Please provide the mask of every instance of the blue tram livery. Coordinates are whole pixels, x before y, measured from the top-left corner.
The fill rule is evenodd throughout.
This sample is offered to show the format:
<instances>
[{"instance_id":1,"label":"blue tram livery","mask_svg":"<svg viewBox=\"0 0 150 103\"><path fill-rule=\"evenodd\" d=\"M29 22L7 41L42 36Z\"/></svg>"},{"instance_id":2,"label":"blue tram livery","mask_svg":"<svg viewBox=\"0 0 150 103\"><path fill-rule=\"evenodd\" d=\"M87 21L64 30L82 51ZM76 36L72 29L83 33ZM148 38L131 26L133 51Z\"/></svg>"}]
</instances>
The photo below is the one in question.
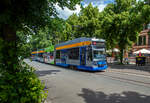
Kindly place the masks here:
<instances>
[{"instance_id":1,"label":"blue tram livery","mask_svg":"<svg viewBox=\"0 0 150 103\"><path fill-rule=\"evenodd\" d=\"M44 62L43 53L44 55L44 50L42 49L38 49L40 50L34 51L31 53L31 59L35 61Z\"/></svg>"},{"instance_id":2,"label":"blue tram livery","mask_svg":"<svg viewBox=\"0 0 150 103\"><path fill-rule=\"evenodd\" d=\"M105 40L101 39L92 38L88 38L82 37L83 38L79 38L72 40L56 45L55 46L55 64L58 65L66 67L70 67L80 69L91 71L96 71L103 70L107 69L107 65L105 51Z\"/></svg>"},{"instance_id":3,"label":"blue tram livery","mask_svg":"<svg viewBox=\"0 0 150 103\"><path fill-rule=\"evenodd\" d=\"M52 49L54 50L50 50L54 57L53 60L49 60L55 62L50 62L50 64L54 64L60 66L73 68L85 70L90 71L98 71L107 69L106 53L105 46L105 40L101 39L91 38L90 38L83 37L79 38L62 43L55 45L56 46ZM44 53L47 52L41 49L42 50L31 52L33 60L37 60L38 61L48 63L44 58L48 58L46 57L48 53Z\"/></svg>"}]
</instances>

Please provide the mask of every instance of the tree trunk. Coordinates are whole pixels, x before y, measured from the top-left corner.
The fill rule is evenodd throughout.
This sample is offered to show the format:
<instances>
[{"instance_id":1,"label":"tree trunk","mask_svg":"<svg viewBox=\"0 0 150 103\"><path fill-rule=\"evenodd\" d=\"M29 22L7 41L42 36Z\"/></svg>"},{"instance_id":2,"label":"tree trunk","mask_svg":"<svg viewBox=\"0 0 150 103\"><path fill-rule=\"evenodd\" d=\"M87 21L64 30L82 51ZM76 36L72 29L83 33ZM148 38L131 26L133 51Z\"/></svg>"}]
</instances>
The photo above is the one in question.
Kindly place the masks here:
<instances>
[{"instance_id":1,"label":"tree trunk","mask_svg":"<svg viewBox=\"0 0 150 103\"><path fill-rule=\"evenodd\" d=\"M123 49L120 49L120 63L123 64Z\"/></svg>"},{"instance_id":2,"label":"tree trunk","mask_svg":"<svg viewBox=\"0 0 150 103\"><path fill-rule=\"evenodd\" d=\"M18 66L18 61L17 50L17 46L16 41L17 43L16 33L15 29L10 26L11 25L5 24L2 26L1 32L0 30L1 34L0 37L2 41L1 44L2 42L1 46L0 51L2 58L1 56L1 60L0 60L3 65L4 72L5 71L6 71L10 73L14 73L14 72L18 71L17 64Z\"/></svg>"}]
</instances>

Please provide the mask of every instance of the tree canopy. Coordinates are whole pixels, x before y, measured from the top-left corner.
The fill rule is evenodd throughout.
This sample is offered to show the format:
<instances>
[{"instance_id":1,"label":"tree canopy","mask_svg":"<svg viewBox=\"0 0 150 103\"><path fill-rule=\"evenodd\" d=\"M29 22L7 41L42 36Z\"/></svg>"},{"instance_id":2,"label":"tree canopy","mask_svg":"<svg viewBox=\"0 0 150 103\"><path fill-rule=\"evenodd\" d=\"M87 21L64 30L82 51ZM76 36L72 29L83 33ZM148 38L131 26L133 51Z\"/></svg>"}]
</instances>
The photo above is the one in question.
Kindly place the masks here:
<instances>
[{"instance_id":1,"label":"tree canopy","mask_svg":"<svg viewBox=\"0 0 150 103\"><path fill-rule=\"evenodd\" d=\"M120 60L122 63L123 55L123 51L129 49L127 48L131 47L134 42L138 39L138 35L141 31L143 27L143 24L146 24L150 22L150 7L149 3L143 1L129 0L115 0L114 3L111 3L106 6L102 12L99 11L97 7L93 7L93 6L94 5L90 4L86 7L81 10L78 16L75 14L71 15L66 21L67 27L64 31L66 31L64 33L68 36L66 37L71 37L75 38L84 36L85 37L96 37L105 39L107 44L107 49L111 49L117 46L120 50L121 51L120 56Z\"/></svg>"},{"instance_id":2,"label":"tree canopy","mask_svg":"<svg viewBox=\"0 0 150 103\"><path fill-rule=\"evenodd\" d=\"M28 35L36 35L41 37L41 42L40 40L35 41L36 43L40 41L40 45L44 46L43 47L47 45L50 40L47 36L50 36L45 34L48 34L52 31L54 34L51 38L55 36L57 30L55 31L54 29L58 29L61 27L56 23L59 22L57 23L61 22L53 19L57 16L56 8L55 4L56 5L60 6L62 8L66 7L70 9L75 9L75 5L81 2L78 0L26 0L0 0L0 91L1 89L0 96L0 103L41 103L46 96L46 91L44 91L44 86L34 73L34 72L33 68L27 65L27 64L23 62L25 52L29 51L31 51L26 49L27 51L24 50L25 48L30 48L30 46L28 47L28 45L24 45L31 36ZM52 26L53 30L48 31ZM56 27L51 25L54 25L57 24ZM43 31L44 27L46 31Z\"/></svg>"},{"instance_id":3,"label":"tree canopy","mask_svg":"<svg viewBox=\"0 0 150 103\"><path fill-rule=\"evenodd\" d=\"M65 0L61 1L53 0L1 0L0 3L0 24L8 24L14 26L12 27L17 26L16 29L18 29L18 27L23 27L24 25L28 25L30 27L36 26L35 27L44 25L48 22L49 22L51 16L56 16L57 12L56 11L55 5L59 5L61 8L66 7L68 7L70 9L75 9L75 5L81 1L79 0Z\"/></svg>"},{"instance_id":4,"label":"tree canopy","mask_svg":"<svg viewBox=\"0 0 150 103\"><path fill-rule=\"evenodd\" d=\"M115 0L115 3L110 4L106 7L102 13L103 13L102 27L104 27L104 29L102 29L102 33L104 34L105 39L106 39L108 44L111 46L112 43L112 47L116 45L119 47L120 51L120 60L122 64L123 55L123 51L127 49L128 49L129 46L132 46L132 43L135 42L136 42L138 35L139 31L140 33L143 27L143 24L147 22L150 22L147 17L149 17L149 15L148 13L144 20L143 17L143 13L148 11L143 9L150 6L145 4L142 2L138 2L137 4L136 0ZM139 9L141 8L142 10Z\"/></svg>"}]
</instances>

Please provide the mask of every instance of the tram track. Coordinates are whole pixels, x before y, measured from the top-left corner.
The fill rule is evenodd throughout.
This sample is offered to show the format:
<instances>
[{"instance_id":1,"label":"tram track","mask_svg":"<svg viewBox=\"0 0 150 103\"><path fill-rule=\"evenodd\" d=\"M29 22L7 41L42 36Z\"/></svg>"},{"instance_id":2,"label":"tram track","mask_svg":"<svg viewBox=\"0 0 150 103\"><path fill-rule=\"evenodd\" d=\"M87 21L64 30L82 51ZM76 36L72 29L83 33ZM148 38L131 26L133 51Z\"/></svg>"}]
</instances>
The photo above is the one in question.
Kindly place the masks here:
<instances>
[{"instance_id":1,"label":"tram track","mask_svg":"<svg viewBox=\"0 0 150 103\"><path fill-rule=\"evenodd\" d=\"M150 78L150 73L149 75L147 74L140 73L130 72L117 70L108 70L108 72L115 73L117 73L127 75L131 75L145 78Z\"/></svg>"},{"instance_id":2,"label":"tram track","mask_svg":"<svg viewBox=\"0 0 150 103\"><path fill-rule=\"evenodd\" d=\"M147 87L150 88L150 82L146 82L138 80L131 79L127 78L120 77L116 75L116 76L108 74L105 72L103 73L95 73L95 75L104 75L102 76L110 78L114 80L120 80L118 81L123 82L136 85L141 86ZM116 72L115 74L117 74ZM125 75L124 73L123 75ZM111 73L112 73L112 72L111 71Z\"/></svg>"}]
</instances>

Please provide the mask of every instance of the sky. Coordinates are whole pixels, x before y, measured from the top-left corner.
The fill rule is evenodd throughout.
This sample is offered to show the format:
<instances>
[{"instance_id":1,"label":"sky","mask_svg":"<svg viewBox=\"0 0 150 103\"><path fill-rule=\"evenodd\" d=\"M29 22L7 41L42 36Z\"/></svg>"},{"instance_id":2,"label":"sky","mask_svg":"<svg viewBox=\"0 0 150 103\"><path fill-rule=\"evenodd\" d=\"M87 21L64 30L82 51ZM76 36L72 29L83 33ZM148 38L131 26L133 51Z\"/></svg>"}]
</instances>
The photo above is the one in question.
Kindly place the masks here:
<instances>
[{"instance_id":1,"label":"sky","mask_svg":"<svg viewBox=\"0 0 150 103\"><path fill-rule=\"evenodd\" d=\"M101 11L106 7L108 3L111 3L115 0L83 0L81 3L83 7L84 7L88 6L89 2L90 4L91 2L94 7L96 6L100 9L98 10ZM79 13L81 9L79 5L76 5L76 10L69 10L68 8L64 8L64 10L63 10L57 5L56 4L56 9L59 14L58 16L61 18L66 19L71 15L74 13L78 14Z\"/></svg>"}]
</instances>

